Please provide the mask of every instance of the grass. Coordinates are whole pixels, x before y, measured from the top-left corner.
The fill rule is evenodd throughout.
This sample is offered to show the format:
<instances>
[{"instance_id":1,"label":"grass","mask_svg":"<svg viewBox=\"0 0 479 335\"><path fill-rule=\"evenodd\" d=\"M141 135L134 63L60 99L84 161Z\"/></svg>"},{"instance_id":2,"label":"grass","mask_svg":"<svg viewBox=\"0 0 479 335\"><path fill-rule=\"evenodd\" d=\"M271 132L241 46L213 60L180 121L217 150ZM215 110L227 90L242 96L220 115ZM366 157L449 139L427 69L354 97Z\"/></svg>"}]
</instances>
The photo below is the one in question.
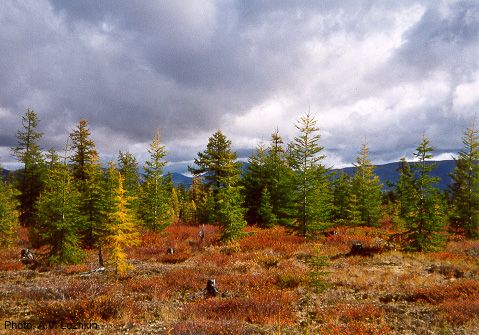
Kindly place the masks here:
<instances>
[{"instance_id":1,"label":"grass","mask_svg":"<svg viewBox=\"0 0 479 335\"><path fill-rule=\"evenodd\" d=\"M345 256L354 242L360 242L366 246L383 248L390 230L380 228L339 228L336 235L310 240L292 234L280 227L268 229L249 227L247 236L237 243L225 245L218 242L222 232L216 226L206 226L206 238L201 242L197 236L198 227L174 224L162 232L145 232L141 244L127 251L134 269L125 277L116 277L108 267L106 272L89 275L84 274L96 267L96 254L92 249L83 264L55 267L44 273L27 269L18 261L19 250L28 242L24 239L16 245L0 250L0 325L6 321L49 322L96 322L100 327L91 334L153 333L164 334L407 334L479 334L479 268L478 258L479 242L452 236L444 251L432 253L407 253L391 250L369 256ZM309 261L316 251L329 258L325 278L329 285L325 291L318 292L311 286ZM216 279L219 296L208 298L202 293L208 279ZM171 247L176 252L168 256L166 250ZM0 333L16 332L0 328Z\"/></svg>"}]
</instances>

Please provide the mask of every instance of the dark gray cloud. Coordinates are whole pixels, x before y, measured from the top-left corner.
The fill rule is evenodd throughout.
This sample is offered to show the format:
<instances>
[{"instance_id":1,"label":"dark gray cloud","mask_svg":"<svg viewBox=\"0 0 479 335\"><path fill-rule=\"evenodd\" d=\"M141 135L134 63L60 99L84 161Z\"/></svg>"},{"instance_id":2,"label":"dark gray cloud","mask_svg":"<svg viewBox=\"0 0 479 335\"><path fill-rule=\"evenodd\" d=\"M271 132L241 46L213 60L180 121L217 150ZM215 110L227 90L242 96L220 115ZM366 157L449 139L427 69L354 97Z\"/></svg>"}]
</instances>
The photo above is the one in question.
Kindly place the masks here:
<instances>
[{"instance_id":1,"label":"dark gray cloud","mask_svg":"<svg viewBox=\"0 0 479 335\"><path fill-rule=\"evenodd\" d=\"M322 140L332 164L352 163L362 140L368 142L374 161L387 162L412 153L423 133L430 137L438 152L456 151L460 146L460 137L479 104L479 4L475 1L254 1L158 1L90 0L80 1L41 0L28 2L4 1L0 13L0 131L1 161L8 161L6 146L11 146L25 109L30 107L38 112L45 135L44 146L61 148L68 133L81 117L88 119L97 145L105 158L114 157L119 149L129 149L144 160L146 147L157 128L170 151L169 160L183 166L206 144L208 136L221 127L241 154L249 153L259 141L267 139L277 125L287 141L294 137L294 121L309 108L317 116L322 133Z\"/></svg>"}]
</instances>

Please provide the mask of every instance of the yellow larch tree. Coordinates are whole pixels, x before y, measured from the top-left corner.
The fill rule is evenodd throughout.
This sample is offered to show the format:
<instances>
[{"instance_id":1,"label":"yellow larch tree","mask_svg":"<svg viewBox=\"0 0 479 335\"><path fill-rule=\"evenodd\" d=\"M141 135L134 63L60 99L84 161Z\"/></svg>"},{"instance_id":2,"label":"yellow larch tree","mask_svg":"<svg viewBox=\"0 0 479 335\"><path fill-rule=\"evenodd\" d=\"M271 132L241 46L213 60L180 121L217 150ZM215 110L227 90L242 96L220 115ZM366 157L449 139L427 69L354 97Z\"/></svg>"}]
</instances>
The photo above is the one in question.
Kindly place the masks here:
<instances>
[{"instance_id":1,"label":"yellow larch tree","mask_svg":"<svg viewBox=\"0 0 479 335\"><path fill-rule=\"evenodd\" d=\"M139 233L136 224L136 219L128 206L128 202L132 200L132 197L128 197L124 188L124 177L118 172L118 185L115 191L115 199L114 210L108 214L108 223L109 236L106 238L110 246L110 260L115 269L116 274L123 275L131 268L127 261L127 256L125 250L128 247L140 244L139 243Z\"/></svg>"}]
</instances>

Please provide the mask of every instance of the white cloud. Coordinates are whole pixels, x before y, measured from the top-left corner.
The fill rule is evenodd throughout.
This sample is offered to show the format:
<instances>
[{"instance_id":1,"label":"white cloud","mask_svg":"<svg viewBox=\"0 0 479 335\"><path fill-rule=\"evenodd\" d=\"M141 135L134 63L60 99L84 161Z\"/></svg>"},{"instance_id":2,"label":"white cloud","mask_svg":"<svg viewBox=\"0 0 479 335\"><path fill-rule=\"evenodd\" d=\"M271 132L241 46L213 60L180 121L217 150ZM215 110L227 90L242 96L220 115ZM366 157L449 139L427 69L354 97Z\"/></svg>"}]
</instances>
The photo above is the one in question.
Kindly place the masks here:
<instances>
[{"instance_id":1,"label":"white cloud","mask_svg":"<svg viewBox=\"0 0 479 335\"><path fill-rule=\"evenodd\" d=\"M454 110L460 113L464 109L475 106L479 105L479 73L476 73L475 80L457 85L454 91L453 102Z\"/></svg>"}]
</instances>

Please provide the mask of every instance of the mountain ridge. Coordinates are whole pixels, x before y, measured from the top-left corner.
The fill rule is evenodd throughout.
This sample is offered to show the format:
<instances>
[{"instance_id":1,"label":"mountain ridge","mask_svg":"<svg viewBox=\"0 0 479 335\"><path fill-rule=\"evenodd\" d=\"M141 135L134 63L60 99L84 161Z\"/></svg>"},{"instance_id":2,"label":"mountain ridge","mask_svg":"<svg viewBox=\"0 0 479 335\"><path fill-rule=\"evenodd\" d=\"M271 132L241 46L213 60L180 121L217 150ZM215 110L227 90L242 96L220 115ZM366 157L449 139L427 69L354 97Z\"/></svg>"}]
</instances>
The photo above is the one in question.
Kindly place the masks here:
<instances>
[{"instance_id":1,"label":"mountain ridge","mask_svg":"<svg viewBox=\"0 0 479 335\"><path fill-rule=\"evenodd\" d=\"M441 161L429 161L428 164L437 164L436 168L431 173L432 176L439 177L440 179L436 186L441 190L445 190L452 181L449 174L452 173L456 164L454 160L443 160ZM391 163L375 165L374 172L379 178L383 186L383 190L390 190L389 184L397 182L399 174L398 169L400 162L393 162ZM182 185L187 188L192 185L192 177L187 176L178 172L172 171L174 172L170 172L172 180L176 186ZM338 173L343 172L351 176L355 173L356 167L335 168L331 169L332 172ZM2 168L2 178L5 180L10 172L11 171ZM248 165L248 163L243 163L243 172L245 172ZM415 162L408 162L413 164Z\"/></svg>"}]
</instances>

